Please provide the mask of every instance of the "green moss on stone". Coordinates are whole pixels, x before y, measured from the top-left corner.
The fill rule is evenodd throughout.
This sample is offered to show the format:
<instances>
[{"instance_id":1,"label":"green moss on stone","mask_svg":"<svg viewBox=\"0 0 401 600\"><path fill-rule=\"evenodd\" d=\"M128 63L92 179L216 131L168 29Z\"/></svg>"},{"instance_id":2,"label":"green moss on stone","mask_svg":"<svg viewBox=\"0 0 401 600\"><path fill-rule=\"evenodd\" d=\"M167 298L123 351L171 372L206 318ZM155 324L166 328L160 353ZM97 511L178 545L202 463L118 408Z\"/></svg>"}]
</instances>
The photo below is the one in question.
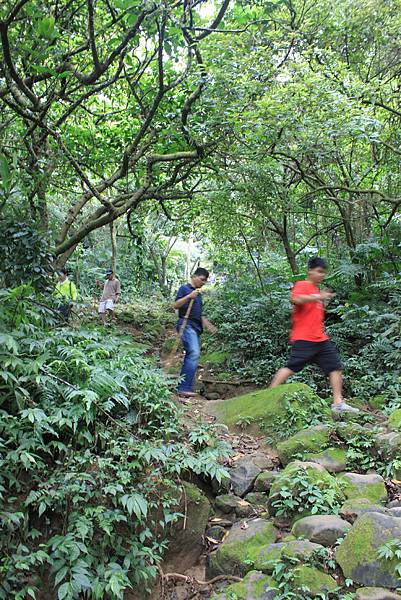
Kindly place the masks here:
<instances>
[{"instance_id":1,"label":"green moss on stone","mask_svg":"<svg viewBox=\"0 0 401 600\"><path fill-rule=\"evenodd\" d=\"M368 402L369 407L374 410L381 410L385 407L387 403L386 399L383 395L379 394L372 397Z\"/></svg>"},{"instance_id":2,"label":"green moss on stone","mask_svg":"<svg viewBox=\"0 0 401 600\"><path fill-rule=\"evenodd\" d=\"M274 439L278 440L286 437L288 418L286 410L286 400L291 402L293 415L297 413L297 407L303 407L317 405L321 406L322 401L308 385L297 383L282 385L272 389L263 389L216 403L214 409L219 420L229 426L234 426L241 420L244 424L247 420L252 428L257 426L260 430L270 435ZM295 431L301 429L308 424L305 410L300 411L300 420L292 424ZM325 420L330 419L330 411L328 407L321 410Z\"/></svg>"},{"instance_id":3,"label":"green moss on stone","mask_svg":"<svg viewBox=\"0 0 401 600\"><path fill-rule=\"evenodd\" d=\"M322 425L301 430L297 433L286 440L277 444L277 450L280 460L283 465L287 465L292 460L296 458L303 458L305 454L325 449L329 443L330 428Z\"/></svg>"},{"instance_id":4,"label":"green moss on stone","mask_svg":"<svg viewBox=\"0 0 401 600\"><path fill-rule=\"evenodd\" d=\"M274 542L277 537L277 531L271 522L266 522L263 528L250 538L231 542L226 542L221 545L216 553L210 555L209 561L211 570L213 574L231 574L243 576L251 570L258 555L263 547Z\"/></svg>"},{"instance_id":5,"label":"green moss on stone","mask_svg":"<svg viewBox=\"0 0 401 600\"><path fill-rule=\"evenodd\" d=\"M332 592L337 588L337 584L333 577L327 574L322 572L315 568L306 566L300 566L293 570L294 576L294 588L300 590L304 587L308 588L312 597L323 592Z\"/></svg>"},{"instance_id":6,"label":"green moss on stone","mask_svg":"<svg viewBox=\"0 0 401 600\"><path fill-rule=\"evenodd\" d=\"M344 484L344 493L347 499L364 498L370 500L373 504L376 503L380 504L386 502L387 498L387 491L384 480L370 483L366 483L362 482L362 477L360 483L357 481L353 481L345 474L341 474L336 478Z\"/></svg>"},{"instance_id":7,"label":"green moss on stone","mask_svg":"<svg viewBox=\"0 0 401 600\"><path fill-rule=\"evenodd\" d=\"M401 409L396 409L398 410L393 411L390 416L388 421L388 425L391 430L396 431L400 431L401 433Z\"/></svg>"},{"instance_id":8,"label":"green moss on stone","mask_svg":"<svg viewBox=\"0 0 401 600\"><path fill-rule=\"evenodd\" d=\"M224 351L216 351L208 353L202 355L201 360L202 364L207 364L205 363L216 365L220 365L225 363L228 357L228 353Z\"/></svg>"},{"instance_id":9,"label":"green moss on stone","mask_svg":"<svg viewBox=\"0 0 401 600\"><path fill-rule=\"evenodd\" d=\"M344 471L346 467L347 457L347 452L345 449L336 447L337 448L329 448L320 453L312 454L308 454L303 458L307 461L315 462L321 465L326 468L330 472L339 472Z\"/></svg>"},{"instance_id":10,"label":"green moss on stone","mask_svg":"<svg viewBox=\"0 0 401 600\"><path fill-rule=\"evenodd\" d=\"M239 600L249 600L249 598L257 599L258 597L262 598L267 588L277 588L277 584L272 578L257 572L258 571L251 571L244 577L243 581L230 585L224 589L224 592L218 594L212 595L211 600L226 600L229 598Z\"/></svg>"}]
</instances>

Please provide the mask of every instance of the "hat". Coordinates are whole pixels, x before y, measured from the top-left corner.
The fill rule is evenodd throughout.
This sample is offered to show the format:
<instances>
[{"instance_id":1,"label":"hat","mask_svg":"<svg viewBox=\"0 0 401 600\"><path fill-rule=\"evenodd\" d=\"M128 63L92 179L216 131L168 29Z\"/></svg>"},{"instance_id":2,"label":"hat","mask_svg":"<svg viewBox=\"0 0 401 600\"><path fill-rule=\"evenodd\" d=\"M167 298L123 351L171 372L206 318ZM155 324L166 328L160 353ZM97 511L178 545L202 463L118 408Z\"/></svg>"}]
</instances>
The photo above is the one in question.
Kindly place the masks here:
<instances>
[{"instance_id":1,"label":"hat","mask_svg":"<svg viewBox=\"0 0 401 600\"><path fill-rule=\"evenodd\" d=\"M113 270L109 268L109 269L106 270L106 275L109 275L113 273Z\"/></svg>"}]
</instances>

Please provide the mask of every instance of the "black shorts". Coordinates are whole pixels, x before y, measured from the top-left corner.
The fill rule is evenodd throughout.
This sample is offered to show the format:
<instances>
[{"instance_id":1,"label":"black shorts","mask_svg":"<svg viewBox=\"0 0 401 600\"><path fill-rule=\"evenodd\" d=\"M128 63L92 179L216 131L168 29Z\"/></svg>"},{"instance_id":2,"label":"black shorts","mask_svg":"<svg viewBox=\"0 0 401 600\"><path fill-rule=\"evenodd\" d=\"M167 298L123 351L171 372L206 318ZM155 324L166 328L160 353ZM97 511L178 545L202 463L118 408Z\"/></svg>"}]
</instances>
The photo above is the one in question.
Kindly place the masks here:
<instances>
[{"instance_id":1,"label":"black shorts","mask_svg":"<svg viewBox=\"0 0 401 600\"><path fill-rule=\"evenodd\" d=\"M302 340L298 340L293 343L288 361L286 367L296 373L300 372L306 364L313 363L317 364L327 376L333 371L340 370L344 368L335 345L330 341L315 342Z\"/></svg>"}]
</instances>

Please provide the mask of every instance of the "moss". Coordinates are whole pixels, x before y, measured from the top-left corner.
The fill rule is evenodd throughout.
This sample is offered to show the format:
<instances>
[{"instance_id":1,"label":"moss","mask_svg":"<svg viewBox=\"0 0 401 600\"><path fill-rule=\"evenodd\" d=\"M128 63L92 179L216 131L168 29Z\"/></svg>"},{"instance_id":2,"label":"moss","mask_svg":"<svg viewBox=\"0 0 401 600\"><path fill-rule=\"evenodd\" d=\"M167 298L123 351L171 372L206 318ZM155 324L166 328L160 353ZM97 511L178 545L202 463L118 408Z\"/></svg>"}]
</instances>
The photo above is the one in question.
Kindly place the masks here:
<instances>
[{"instance_id":1,"label":"moss","mask_svg":"<svg viewBox=\"0 0 401 600\"><path fill-rule=\"evenodd\" d=\"M388 421L388 425L391 430L396 431L400 431L401 433L401 409L396 409L398 410L393 411L390 416Z\"/></svg>"},{"instance_id":2,"label":"moss","mask_svg":"<svg viewBox=\"0 0 401 600\"><path fill-rule=\"evenodd\" d=\"M292 460L302 457L307 453L325 449L329 443L329 438L330 428L323 426L318 426L302 430L286 440L277 444L277 450L280 460L283 465L287 465Z\"/></svg>"},{"instance_id":3,"label":"moss","mask_svg":"<svg viewBox=\"0 0 401 600\"><path fill-rule=\"evenodd\" d=\"M355 481L351 480L347 473L337 476L338 481L344 482L344 493L347 499L367 498L372 504L376 503L381 504L387 500L387 491L384 480L372 482L373 483L365 483L362 478L364 476L360 476L360 481ZM365 476L369 478L369 475Z\"/></svg>"},{"instance_id":4,"label":"moss","mask_svg":"<svg viewBox=\"0 0 401 600\"><path fill-rule=\"evenodd\" d=\"M344 471L346 467L347 457L347 451L342 448L328 448L322 452L315 454L308 454L304 457L306 461L310 461L315 462L323 466L330 472L337 472Z\"/></svg>"},{"instance_id":5,"label":"moss","mask_svg":"<svg viewBox=\"0 0 401 600\"><path fill-rule=\"evenodd\" d=\"M321 545L315 544L307 540L295 540L271 544L263 548L255 561L255 567L256 569L269 574L273 572L275 564L273 564L282 558L298 558L302 564L307 559L308 559L322 547Z\"/></svg>"},{"instance_id":6,"label":"moss","mask_svg":"<svg viewBox=\"0 0 401 600\"><path fill-rule=\"evenodd\" d=\"M201 363L204 364L220 365L225 363L228 357L228 353L224 351L215 351L213 352L207 353L201 356Z\"/></svg>"},{"instance_id":7,"label":"moss","mask_svg":"<svg viewBox=\"0 0 401 600\"><path fill-rule=\"evenodd\" d=\"M224 589L223 593L212 595L211 600L225 600L228 598L236 598L236 600L249 600L249 598L262 598L267 588L276 588L277 586L276 582L271 578L256 571L251 571L244 577L243 581L230 585Z\"/></svg>"},{"instance_id":8,"label":"moss","mask_svg":"<svg viewBox=\"0 0 401 600\"><path fill-rule=\"evenodd\" d=\"M256 559L263 547L274 542L277 536L277 531L271 522L266 522L263 528L254 535L246 539L230 542L226 542L222 544L215 554L210 555L210 567L213 574L231 574L243 576L251 570Z\"/></svg>"},{"instance_id":9,"label":"moss","mask_svg":"<svg viewBox=\"0 0 401 600\"><path fill-rule=\"evenodd\" d=\"M332 592L337 588L337 584L333 577L327 574L322 572L315 568L306 566L300 566L293 570L294 577L293 584L295 589L303 590L301 589L306 586L313 596L323 592Z\"/></svg>"},{"instance_id":10,"label":"moss","mask_svg":"<svg viewBox=\"0 0 401 600\"><path fill-rule=\"evenodd\" d=\"M305 384L295 383L279 386L273 389L263 389L215 403L214 409L218 418L228 426L235 426L238 421L249 422L251 427L257 426L259 430L267 433L277 440L286 437L287 428L282 425L288 421L288 417L285 400L289 399L292 406L292 415L296 414L299 406L300 419L292 425L295 431L303 428L307 423L306 419L310 420L310 415L306 416L305 407L316 405L322 406L322 400ZM330 410L324 407L322 414L328 419L330 418Z\"/></svg>"},{"instance_id":11,"label":"moss","mask_svg":"<svg viewBox=\"0 0 401 600\"><path fill-rule=\"evenodd\" d=\"M367 585L384 585L388 587L396 587L401 585L401 579L396 575L395 568L399 559L387 560L378 558L378 548L394 537L394 533L387 529L386 519L393 519L385 515L378 515L378 513L367 513L359 517L336 552L336 560L341 567L344 575L359 583Z\"/></svg>"}]
</instances>

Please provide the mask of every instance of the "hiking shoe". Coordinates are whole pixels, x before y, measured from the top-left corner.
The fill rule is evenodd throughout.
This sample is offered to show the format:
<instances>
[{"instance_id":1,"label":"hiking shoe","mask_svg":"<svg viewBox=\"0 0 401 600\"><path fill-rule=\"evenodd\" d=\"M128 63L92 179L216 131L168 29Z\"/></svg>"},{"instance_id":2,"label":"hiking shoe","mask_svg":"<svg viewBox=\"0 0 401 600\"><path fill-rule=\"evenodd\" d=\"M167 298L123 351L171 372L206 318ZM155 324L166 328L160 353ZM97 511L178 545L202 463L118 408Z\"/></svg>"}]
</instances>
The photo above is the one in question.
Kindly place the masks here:
<instances>
[{"instance_id":1,"label":"hiking shoe","mask_svg":"<svg viewBox=\"0 0 401 600\"><path fill-rule=\"evenodd\" d=\"M339 403L331 405L331 409L333 412L337 412L342 413L342 412L353 413L360 413L359 409L355 408L344 402Z\"/></svg>"}]
</instances>

